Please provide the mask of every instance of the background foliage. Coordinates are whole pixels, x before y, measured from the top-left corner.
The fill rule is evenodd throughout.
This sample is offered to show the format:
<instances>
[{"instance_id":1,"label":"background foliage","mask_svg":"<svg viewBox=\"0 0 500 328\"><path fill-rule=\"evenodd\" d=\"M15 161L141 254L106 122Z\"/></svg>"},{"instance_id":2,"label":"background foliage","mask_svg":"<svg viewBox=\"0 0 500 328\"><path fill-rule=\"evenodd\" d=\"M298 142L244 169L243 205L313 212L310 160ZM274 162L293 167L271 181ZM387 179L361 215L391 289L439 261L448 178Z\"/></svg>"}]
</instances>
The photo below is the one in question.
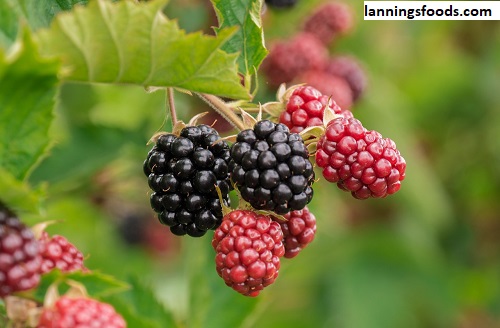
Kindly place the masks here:
<instances>
[{"instance_id":1,"label":"background foliage","mask_svg":"<svg viewBox=\"0 0 500 328\"><path fill-rule=\"evenodd\" d=\"M148 188L141 167L148 150L147 141L158 129L170 129L165 117L164 95L160 92L145 93L143 79L136 76L116 84L75 83L79 76L67 69L63 82L57 82L58 61L40 58L32 38L38 40L42 54L62 51L78 57L91 49L104 53L113 51L111 43L88 40L73 49L57 43L60 38L53 36L70 27L61 16L50 30L36 31L48 27L55 14L87 1L0 0L0 52L0 197L19 208L26 223L49 219L61 220L47 230L67 236L88 256L85 265L104 274L90 285L117 290L113 277L134 288L96 296L112 303L126 318L131 327L331 327L354 328L426 327L500 327L500 129L500 27L497 21L362 21L362 1L349 1L358 17L355 31L332 46L331 53L351 53L363 62L369 78L368 92L352 111L367 128L375 129L396 141L409 166L400 192L386 199L358 201L321 180L315 187L316 193L310 207L318 219L317 239L292 261L283 260L279 279L256 299L244 298L225 286L215 271L209 239L174 238L154 218L148 203ZM249 95L236 78L237 64L244 60L234 53L235 47L218 39L242 37L241 31L224 30L216 38L196 34L185 40L188 49L202 39L220 55L216 62L230 70L224 83L207 83L213 90L195 85L173 85L226 96L243 97ZM266 45L297 32L305 16L324 0L302 0L293 10L267 10L262 18ZM214 35L215 16L208 1L172 1L163 9L168 17L175 18L182 29ZM196 113L210 109L194 98L177 92L176 103L181 119L187 121ZM150 242L133 244L123 239L124 222L134 222L131 217L140 219ZM106 82L116 78L116 60L111 57L91 65L105 78L91 81ZM258 40L242 38L253 45L254 53L244 53L257 68L265 53ZM259 89L255 102L272 100L275 92L266 88L265 79L259 75ZM13 141L5 136L23 120L34 124ZM43 153L51 140L50 152L36 163L23 160L25 153ZM13 53L7 51L19 34L24 46ZM257 28L247 16L241 17L249 30ZM253 1L240 1L243 9L251 8ZM240 72L252 74L251 68L239 66ZM184 67L171 64L169 68L182 72ZM137 50L124 50L122 59ZM12 17L24 17L22 25ZM50 113L55 102L54 121Z\"/></svg>"}]
</instances>

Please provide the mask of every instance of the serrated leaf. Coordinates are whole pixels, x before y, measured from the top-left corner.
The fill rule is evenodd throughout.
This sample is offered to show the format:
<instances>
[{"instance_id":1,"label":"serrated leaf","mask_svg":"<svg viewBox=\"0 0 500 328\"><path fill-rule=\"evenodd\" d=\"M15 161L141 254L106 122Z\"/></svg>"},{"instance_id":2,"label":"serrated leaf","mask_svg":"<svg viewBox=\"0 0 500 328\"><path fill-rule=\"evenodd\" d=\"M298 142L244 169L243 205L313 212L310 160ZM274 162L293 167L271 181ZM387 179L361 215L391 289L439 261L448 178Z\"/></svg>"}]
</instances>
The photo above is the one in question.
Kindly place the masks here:
<instances>
[{"instance_id":1,"label":"serrated leaf","mask_svg":"<svg viewBox=\"0 0 500 328\"><path fill-rule=\"evenodd\" d=\"M48 131L53 119L53 110L58 80L56 75L59 67L57 61L41 58L29 33L25 28L21 39L14 44L10 53L6 55L0 50L0 166L11 173L15 178L21 180L25 179L47 150L50 142Z\"/></svg>"},{"instance_id":2,"label":"serrated leaf","mask_svg":"<svg viewBox=\"0 0 500 328\"><path fill-rule=\"evenodd\" d=\"M236 55L226 53L220 49L234 33L234 29L223 29L217 37L207 36L200 33L187 34L178 27L177 23L164 16L162 9L166 1L137 2L129 0L114 3L104 0L91 1L86 7L76 6L72 11L59 14L54 20L50 28L42 30L37 34L45 54L62 57L64 71L62 78L70 81L135 84L145 87L173 87L236 98L249 98L248 91L241 85L237 72Z\"/></svg>"},{"instance_id":3,"label":"serrated leaf","mask_svg":"<svg viewBox=\"0 0 500 328\"><path fill-rule=\"evenodd\" d=\"M131 287L127 292L102 298L103 300L113 305L118 312L124 317L129 327L153 328L174 327L178 327L173 315L157 298L152 289L142 283L136 278L132 278L128 280Z\"/></svg>"},{"instance_id":4,"label":"serrated leaf","mask_svg":"<svg viewBox=\"0 0 500 328\"><path fill-rule=\"evenodd\" d=\"M69 286L63 282L70 280L80 283L85 287L89 296L97 298L104 297L108 295L126 290L130 287L127 283L120 281L111 276L96 271L88 272L80 272L80 271L69 273L63 273L58 270L54 270L42 276L40 283L33 295L34 299L40 302L43 302L46 292L51 285L56 282L60 283L59 290L61 294L68 290Z\"/></svg>"},{"instance_id":5,"label":"serrated leaf","mask_svg":"<svg viewBox=\"0 0 500 328\"><path fill-rule=\"evenodd\" d=\"M44 199L45 193L43 186L37 189L32 189L26 182L20 181L14 177L11 173L0 167L0 202L4 203L9 208L18 214L27 213L38 214L39 209L42 201Z\"/></svg>"},{"instance_id":6,"label":"serrated leaf","mask_svg":"<svg viewBox=\"0 0 500 328\"><path fill-rule=\"evenodd\" d=\"M222 48L229 53L239 52L238 62L240 73L246 76L252 75L259 67L268 52L265 47L263 31L261 19L261 12L263 0L245 0L235 1L211 0L216 11L220 26L215 30L218 34L222 28L237 26L240 28Z\"/></svg>"}]
</instances>

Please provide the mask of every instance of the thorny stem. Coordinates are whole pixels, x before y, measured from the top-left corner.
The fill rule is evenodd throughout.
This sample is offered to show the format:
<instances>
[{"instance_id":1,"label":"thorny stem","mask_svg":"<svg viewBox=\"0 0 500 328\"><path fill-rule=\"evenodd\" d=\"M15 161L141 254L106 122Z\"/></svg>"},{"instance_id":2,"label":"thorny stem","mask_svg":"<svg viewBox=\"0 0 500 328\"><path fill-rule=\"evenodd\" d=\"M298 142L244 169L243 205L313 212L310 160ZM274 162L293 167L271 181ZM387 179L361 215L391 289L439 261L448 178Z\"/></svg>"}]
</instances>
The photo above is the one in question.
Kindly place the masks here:
<instances>
[{"instance_id":1,"label":"thorny stem","mask_svg":"<svg viewBox=\"0 0 500 328\"><path fill-rule=\"evenodd\" d=\"M213 95L206 94L200 93L195 94L202 99L216 111L225 119L232 125L239 130L244 130L245 128L244 124L241 118L221 99Z\"/></svg>"},{"instance_id":2,"label":"thorny stem","mask_svg":"<svg viewBox=\"0 0 500 328\"><path fill-rule=\"evenodd\" d=\"M174 96L174 91L172 87L168 87L166 90L167 95L166 98L167 106L169 109L173 126L175 126L178 121L177 120L177 116L175 107Z\"/></svg>"}]
</instances>

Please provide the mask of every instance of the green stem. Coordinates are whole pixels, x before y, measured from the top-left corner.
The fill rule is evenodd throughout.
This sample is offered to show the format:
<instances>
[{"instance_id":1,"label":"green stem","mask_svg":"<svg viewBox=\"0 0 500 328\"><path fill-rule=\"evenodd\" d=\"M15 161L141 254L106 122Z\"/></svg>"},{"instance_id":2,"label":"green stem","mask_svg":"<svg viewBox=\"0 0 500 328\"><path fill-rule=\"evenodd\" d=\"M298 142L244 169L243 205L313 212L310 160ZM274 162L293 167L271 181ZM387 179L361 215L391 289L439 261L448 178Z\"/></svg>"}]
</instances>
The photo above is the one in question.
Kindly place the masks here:
<instances>
[{"instance_id":1,"label":"green stem","mask_svg":"<svg viewBox=\"0 0 500 328\"><path fill-rule=\"evenodd\" d=\"M245 129L245 126L241 118L221 99L213 95L198 93L195 94L209 105L231 124L240 131Z\"/></svg>"}]
</instances>

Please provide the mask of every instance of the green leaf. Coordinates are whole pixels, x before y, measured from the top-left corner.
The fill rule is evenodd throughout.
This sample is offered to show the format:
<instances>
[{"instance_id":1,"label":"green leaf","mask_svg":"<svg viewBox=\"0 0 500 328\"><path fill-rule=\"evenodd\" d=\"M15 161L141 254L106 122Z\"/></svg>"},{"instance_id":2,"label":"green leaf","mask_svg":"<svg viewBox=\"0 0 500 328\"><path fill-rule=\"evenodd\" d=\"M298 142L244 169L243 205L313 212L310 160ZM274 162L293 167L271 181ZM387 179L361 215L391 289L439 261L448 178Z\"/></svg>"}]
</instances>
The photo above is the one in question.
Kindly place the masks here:
<instances>
[{"instance_id":1,"label":"green leaf","mask_svg":"<svg viewBox=\"0 0 500 328\"><path fill-rule=\"evenodd\" d=\"M34 190L25 182L20 181L14 177L11 173L0 167L0 201L17 214L24 213L31 213L38 214L39 208L45 195L45 189L43 184L40 188Z\"/></svg>"},{"instance_id":2,"label":"green leaf","mask_svg":"<svg viewBox=\"0 0 500 328\"><path fill-rule=\"evenodd\" d=\"M54 270L44 275L43 274L40 284L34 292L34 299L38 301L42 302L49 287L56 282L60 283L59 290L62 294L68 289L68 285L64 283L70 280L75 281L84 285L87 291L88 295L94 298L104 297L114 293L121 292L129 288L129 285L124 282L118 280L113 277L96 271L88 272L81 272L63 273L58 270Z\"/></svg>"},{"instance_id":3,"label":"green leaf","mask_svg":"<svg viewBox=\"0 0 500 328\"><path fill-rule=\"evenodd\" d=\"M113 295L109 297L104 297L103 300L113 305L118 312L124 317L129 327L155 328L172 327L178 327L173 315L156 297L152 289L142 283L136 278L130 278L129 282L132 288L126 292L118 295Z\"/></svg>"},{"instance_id":4,"label":"green leaf","mask_svg":"<svg viewBox=\"0 0 500 328\"><path fill-rule=\"evenodd\" d=\"M46 152L50 142L48 130L53 119L53 110L57 86L57 80L58 63L52 59L50 60L40 57L37 49L28 32L25 28L21 39L12 47L12 51L7 55L0 50L0 167L10 172L15 179L24 180Z\"/></svg>"},{"instance_id":5,"label":"green leaf","mask_svg":"<svg viewBox=\"0 0 500 328\"><path fill-rule=\"evenodd\" d=\"M249 98L248 91L241 85L237 72L236 55L226 53L220 49L234 33L234 29L223 29L216 38L198 33L187 34L178 27L177 23L166 18L161 10L166 1L137 2L125 1L114 3L104 0L97 0L84 7L77 6L70 12L62 13L56 17L49 30L40 30L38 36L45 54L61 56L63 63L63 78L72 81L108 83L122 83L140 85L146 87L176 87L193 91L220 95L228 97Z\"/></svg>"},{"instance_id":6,"label":"green leaf","mask_svg":"<svg viewBox=\"0 0 500 328\"><path fill-rule=\"evenodd\" d=\"M246 76L253 74L259 67L268 52L265 47L264 41L264 37L261 19L262 0L245 0L235 1L211 0L216 11L220 26L215 31L220 34L221 29L234 26L239 26L238 30L222 48L229 53L239 52L238 62L239 66L239 71Z\"/></svg>"}]
</instances>

